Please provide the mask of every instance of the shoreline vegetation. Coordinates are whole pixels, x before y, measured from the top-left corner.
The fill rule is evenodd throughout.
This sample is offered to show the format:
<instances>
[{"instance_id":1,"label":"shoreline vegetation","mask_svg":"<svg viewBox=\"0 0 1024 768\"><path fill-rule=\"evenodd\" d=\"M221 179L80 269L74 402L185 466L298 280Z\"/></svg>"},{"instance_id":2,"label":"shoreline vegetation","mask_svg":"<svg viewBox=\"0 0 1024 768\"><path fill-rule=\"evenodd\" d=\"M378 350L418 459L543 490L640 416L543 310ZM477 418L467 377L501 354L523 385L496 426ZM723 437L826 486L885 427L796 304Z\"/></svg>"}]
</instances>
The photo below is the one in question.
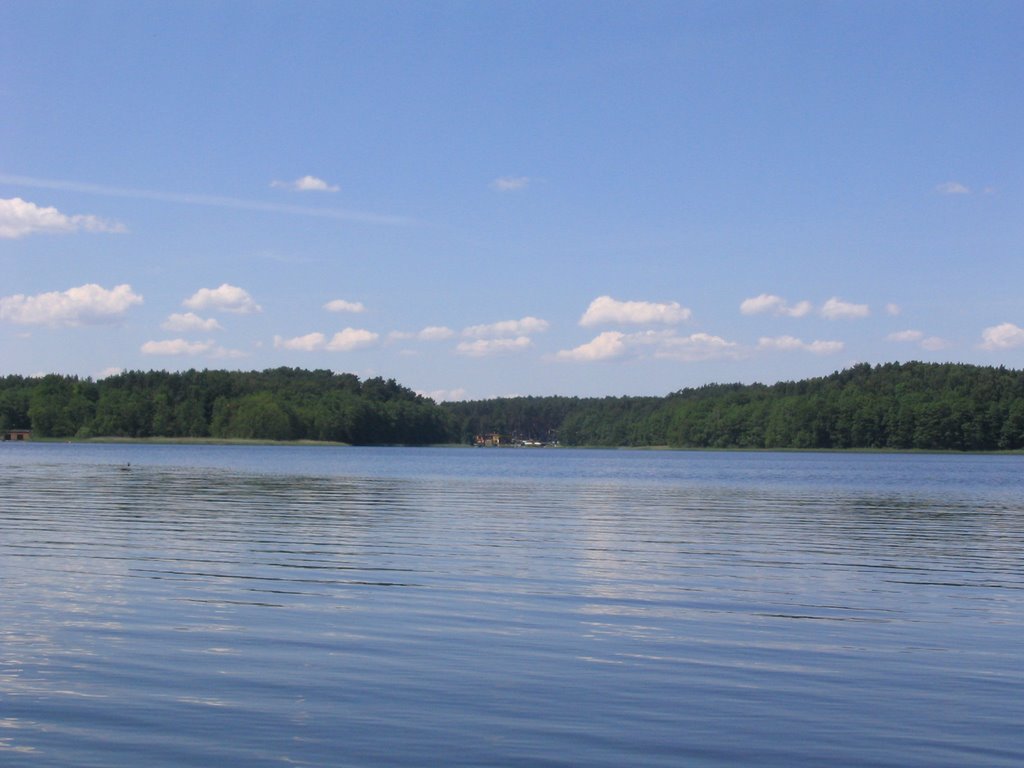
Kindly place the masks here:
<instances>
[{"instance_id":1,"label":"shoreline vegetation","mask_svg":"<svg viewBox=\"0 0 1024 768\"><path fill-rule=\"evenodd\" d=\"M130 371L97 381L62 375L0 377L0 432L32 429L32 439L67 442L141 442L187 444L392 445L472 445L480 435L502 435L502 442L537 442L549 445L637 449L826 450L1009 453L1024 451L1024 372L999 367L911 362L872 366L863 364L819 378L773 384L715 384L681 390L662 397L645 396L589 398L552 396L503 398L438 404L387 378L361 380L353 374L285 368L256 371L192 370L179 373Z\"/></svg>"}]
</instances>

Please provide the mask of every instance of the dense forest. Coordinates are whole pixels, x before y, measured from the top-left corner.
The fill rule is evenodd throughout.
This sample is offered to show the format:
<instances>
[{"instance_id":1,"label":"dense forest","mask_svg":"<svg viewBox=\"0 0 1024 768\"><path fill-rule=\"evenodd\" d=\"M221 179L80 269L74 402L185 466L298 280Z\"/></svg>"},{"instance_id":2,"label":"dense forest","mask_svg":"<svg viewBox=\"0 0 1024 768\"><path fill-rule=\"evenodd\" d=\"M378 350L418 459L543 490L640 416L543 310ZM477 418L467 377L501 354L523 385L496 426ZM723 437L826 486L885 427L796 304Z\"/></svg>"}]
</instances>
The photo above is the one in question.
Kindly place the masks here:
<instances>
[{"instance_id":1,"label":"dense forest","mask_svg":"<svg viewBox=\"0 0 1024 768\"><path fill-rule=\"evenodd\" d=\"M0 430L30 428L37 437L195 437L333 441L357 444L402 444L471 443L476 435L497 432L510 438L573 446L650 446L736 448L876 448L946 450L1024 450L1024 371L959 364L893 363L873 367L865 363L821 378L767 385L719 384L681 390L663 397L523 397L437 404L390 380L288 368L246 372L210 370L175 373L131 371L97 381L57 375L0 378Z\"/></svg>"},{"instance_id":2,"label":"dense forest","mask_svg":"<svg viewBox=\"0 0 1024 768\"><path fill-rule=\"evenodd\" d=\"M681 390L662 398L642 397L595 398L525 397L445 404L457 437L465 441L474 433L495 432L541 440L557 438L562 445L615 446L661 446L707 448L875 448L945 450L1015 450L1024 448L1024 372L959 364L894 363L872 367L865 363L823 378L764 385L723 384Z\"/></svg>"},{"instance_id":3,"label":"dense forest","mask_svg":"<svg viewBox=\"0 0 1024 768\"><path fill-rule=\"evenodd\" d=\"M353 374L336 374L329 371L280 368L258 372L207 370L176 373L130 371L97 381L53 374L34 379L10 375L0 380L0 429L31 428L37 437L200 437L293 440L306 439L364 444L429 444L448 440L447 415L433 402L392 381L373 377L362 382Z\"/></svg>"}]
</instances>

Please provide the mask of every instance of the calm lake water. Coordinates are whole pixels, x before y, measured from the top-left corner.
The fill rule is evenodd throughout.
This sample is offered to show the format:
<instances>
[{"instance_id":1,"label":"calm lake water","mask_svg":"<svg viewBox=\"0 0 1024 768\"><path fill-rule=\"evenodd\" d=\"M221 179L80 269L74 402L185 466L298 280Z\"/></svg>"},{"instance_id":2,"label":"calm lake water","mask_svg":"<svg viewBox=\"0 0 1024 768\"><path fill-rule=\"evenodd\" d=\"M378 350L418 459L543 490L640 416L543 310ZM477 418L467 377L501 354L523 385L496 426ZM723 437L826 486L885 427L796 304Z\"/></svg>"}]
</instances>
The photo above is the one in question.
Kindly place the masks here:
<instances>
[{"instance_id":1,"label":"calm lake water","mask_svg":"<svg viewBox=\"0 0 1024 768\"><path fill-rule=\"evenodd\" d=\"M6 767L271 766L1024 766L1024 457L447 449L9 444L0 446L0 760Z\"/></svg>"}]
</instances>

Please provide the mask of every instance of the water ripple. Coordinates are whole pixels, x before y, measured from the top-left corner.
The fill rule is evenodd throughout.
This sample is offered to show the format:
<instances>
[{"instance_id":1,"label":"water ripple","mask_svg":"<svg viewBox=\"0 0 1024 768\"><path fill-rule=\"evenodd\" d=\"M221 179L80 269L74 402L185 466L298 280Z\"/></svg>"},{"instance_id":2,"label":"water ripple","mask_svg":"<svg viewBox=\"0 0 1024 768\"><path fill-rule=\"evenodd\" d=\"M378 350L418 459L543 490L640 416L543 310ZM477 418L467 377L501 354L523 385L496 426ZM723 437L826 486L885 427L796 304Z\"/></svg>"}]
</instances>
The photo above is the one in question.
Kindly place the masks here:
<instances>
[{"instance_id":1,"label":"water ripple","mask_svg":"<svg viewBox=\"0 0 1024 768\"><path fill-rule=\"evenodd\" d=\"M933 458L694 454L430 451L182 451L32 446L31 452L4 451L0 479L5 504L0 513L0 751L7 766L393 765L751 765L1001 766L1024 763L1019 689L1024 680L1024 501L1019 461Z\"/></svg>"}]
</instances>

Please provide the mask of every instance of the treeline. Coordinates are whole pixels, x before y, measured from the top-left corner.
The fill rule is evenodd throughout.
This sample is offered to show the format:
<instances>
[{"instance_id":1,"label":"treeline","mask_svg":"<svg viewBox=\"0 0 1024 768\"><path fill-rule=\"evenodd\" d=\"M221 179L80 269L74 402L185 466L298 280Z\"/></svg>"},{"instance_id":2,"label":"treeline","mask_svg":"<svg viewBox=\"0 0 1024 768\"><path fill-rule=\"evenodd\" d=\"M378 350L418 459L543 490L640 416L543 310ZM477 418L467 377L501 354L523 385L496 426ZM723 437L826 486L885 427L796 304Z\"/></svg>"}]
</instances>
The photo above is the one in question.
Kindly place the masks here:
<instances>
[{"instance_id":1,"label":"treeline","mask_svg":"<svg viewBox=\"0 0 1024 768\"><path fill-rule=\"evenodd\" d=\"M0 430L26 428L41 437L203 437L289 440L308 439L363 444L402 444L471 443L476 435L491 433L570 446L650 446L736 448L877 448L947 450L1024 450L1024 371L956 364L893 363L873 367L864 363L826 377L767 385L718 384L678 391L664 397L521 397L450 403L439 405L388 379L285 368L249 372L210 370L175 373L131 371L97 381L57 375L0 378Z\"/></svg>"},{"instance_id":2,"label":"treeline","mask_svg":"<svg viewBox=\"0 0 1024 768\"><path fill-rule=\"evenodd\" d=\"M96 381L71 376L49 375L37 378L10 376L0 379L0 429L30 428L38 437L201 437L290 440L306 439L364 444L424 444L444 442L449 438L448 417L436 404L389 379L371 378L363 381L351 374L336 374L330 371L281 368L256 372L209 370L174 373L130 371Z\"/></svg>"},{"instance_id":3,"label":"treeline","mask_svg":"<svg viewBox=\"0 0 1024 768\"><path fill-rule=\"evenodd\" d=\"M457 438L467 441L473 433L496 432L526 439L558 439L562 445L595 446L660 446L706 448L877 448L943 450L1024 450L1024 371L959 364L912 364L858 365L822 378L766 385L724 384L681 390L662 398L641 397L597 398L525 397L445 404Z\"/></svg>"}]
</instances>

